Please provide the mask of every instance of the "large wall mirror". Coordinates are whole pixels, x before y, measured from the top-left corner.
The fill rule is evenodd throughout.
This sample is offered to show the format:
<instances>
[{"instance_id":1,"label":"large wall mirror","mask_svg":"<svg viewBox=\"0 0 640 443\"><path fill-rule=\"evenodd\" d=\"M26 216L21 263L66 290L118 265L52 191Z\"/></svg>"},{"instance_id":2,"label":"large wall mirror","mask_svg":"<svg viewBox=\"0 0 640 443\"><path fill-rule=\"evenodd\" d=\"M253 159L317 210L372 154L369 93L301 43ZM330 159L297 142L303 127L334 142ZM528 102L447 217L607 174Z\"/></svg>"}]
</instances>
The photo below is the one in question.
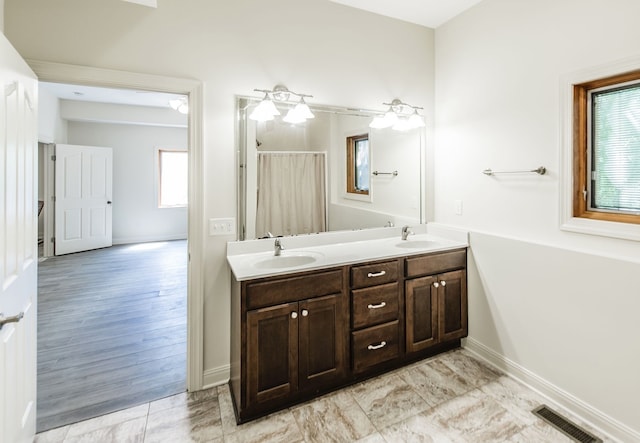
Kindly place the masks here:
<instances>
[{"instance_id":1,"label":"large wall mirror","mask_svg":"<svg viewBox=\"0 0 640 443\"><path fill-rule=\"evenodd\" d=\"M320 233L329 231L362 229L424 222L424 128L401 131L390 129L375 129L368 127L373 118L381 112L322 105L309 105L315 117L298 124L286 123L282 118L294 104L275 102L281 115L269 121L256 121L248 118L259 103L259 98L237 97L238 233L239 240L269 237Z\"/></svg>"}]
</instances>

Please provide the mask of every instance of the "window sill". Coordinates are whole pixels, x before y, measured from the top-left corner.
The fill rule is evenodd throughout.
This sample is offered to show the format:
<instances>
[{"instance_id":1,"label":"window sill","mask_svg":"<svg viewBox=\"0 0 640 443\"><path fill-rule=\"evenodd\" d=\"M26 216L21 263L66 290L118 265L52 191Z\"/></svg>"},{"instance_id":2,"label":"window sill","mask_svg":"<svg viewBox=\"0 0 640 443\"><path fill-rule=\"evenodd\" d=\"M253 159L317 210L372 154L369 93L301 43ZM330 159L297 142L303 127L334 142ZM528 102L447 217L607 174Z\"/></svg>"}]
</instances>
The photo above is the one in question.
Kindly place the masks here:
<instances>
[{"instance_id":1,"label":"window sill","mask_svg":"<svg viewBox=\"0 0 640 443\"><path fill-rule=\"evenodd\" d=\"M560 226L561 230L591 235L595 235L614 238L627 240L640 241L640 225L625 223L620 223L572 217L568 219Z\"/></svg>"},{"instance_id":2,"label":"window sill","mask_svg":"<svg viewBox=\"0 0 640 443\"><path fill-rule=\"evenodd\" d=\"M342 195L344 199L360 201L370 203L372 202L371 193L371 192L368 194L360 194L346 193Z\"/></svg>"}]
</instances>

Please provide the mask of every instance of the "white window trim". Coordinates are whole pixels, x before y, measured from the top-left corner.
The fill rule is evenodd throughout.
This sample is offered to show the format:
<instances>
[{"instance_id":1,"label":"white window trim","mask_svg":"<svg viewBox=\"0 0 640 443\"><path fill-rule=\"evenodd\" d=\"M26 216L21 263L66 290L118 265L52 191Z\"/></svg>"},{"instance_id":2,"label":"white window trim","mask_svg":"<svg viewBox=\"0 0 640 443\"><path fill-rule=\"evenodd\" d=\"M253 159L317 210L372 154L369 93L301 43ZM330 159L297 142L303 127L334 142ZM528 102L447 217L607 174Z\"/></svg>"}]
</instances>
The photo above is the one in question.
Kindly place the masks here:
<instances>
[{"instance_id":1,"label":"white window trim","mask_svg":"<svg viewBox=\"0 0 640 443\"><path fill-rule=\"evenodd\" d=\"M640 57L631 58L600 66L577 71L561 77L560 90L561 101L560 106L561 123L560 142L560 194L559 201L560 229L565 231L630 240L640 241L640 224L622 223L573 217L573 86L593 80L612 76L622 73L640 69Z\"/></svg>"},{"instance_id":2,"label":"white window trim","mask_svg":"<svg viewBox=\"0 0 640 443\"><path fill-rule=\"evenodd\" d=\"M160 151L174 151L187 152L188 154L188 149L183 147L161 146L155 146L154 149L154 188L156 203L156 208L161 210L174 209L183 209L188 207L188 203L185 205L172 205L174 206L161 205L160 186Z\"/></svg>"}]
</instances>

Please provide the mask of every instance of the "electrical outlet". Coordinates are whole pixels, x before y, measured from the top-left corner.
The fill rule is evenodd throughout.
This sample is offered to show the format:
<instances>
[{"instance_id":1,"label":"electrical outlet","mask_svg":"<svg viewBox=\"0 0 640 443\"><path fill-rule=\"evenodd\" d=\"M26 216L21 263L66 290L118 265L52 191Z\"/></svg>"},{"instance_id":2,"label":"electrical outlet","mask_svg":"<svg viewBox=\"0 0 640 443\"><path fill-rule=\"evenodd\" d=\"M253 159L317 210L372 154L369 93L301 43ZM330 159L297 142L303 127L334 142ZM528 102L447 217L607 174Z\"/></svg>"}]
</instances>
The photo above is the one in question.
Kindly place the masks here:
<instances>
[{"instance_id":1,"label":"electrical outlet","mask_svg":"<svg viewBox=\"0 0 640 443\"><path fill-rule=\"evenodd\" d=\"M209 235L211 236L228 235L235 234L236 231L235 228L236 223L234 218L213 218L209 220Z\"/></svg>"}]
</instances>

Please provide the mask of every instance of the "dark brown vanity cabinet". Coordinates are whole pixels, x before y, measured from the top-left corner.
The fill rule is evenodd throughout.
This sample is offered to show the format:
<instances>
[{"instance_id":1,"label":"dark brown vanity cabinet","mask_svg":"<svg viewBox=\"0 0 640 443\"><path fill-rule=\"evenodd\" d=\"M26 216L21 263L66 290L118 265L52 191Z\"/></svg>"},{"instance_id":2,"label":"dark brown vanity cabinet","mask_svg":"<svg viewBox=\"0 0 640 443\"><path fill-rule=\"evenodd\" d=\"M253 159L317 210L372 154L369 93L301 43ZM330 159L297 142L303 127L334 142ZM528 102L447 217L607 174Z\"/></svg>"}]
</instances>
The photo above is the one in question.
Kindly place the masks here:
<instances>
[{"instance_id":1,"label":"dark brown vanity cabinet","mask_svg":"<svg viewBox=\"0 0 640 443\"><path fill-rule=\"evenodd\" d=\"M406 327L405 337L406 353L410 354L419 352L441 343L462 338L468 334L467 315L466 250L460 250L451 252L407 258L405 269L406 278L405 283Z\"/></svg>"},{"instance_id":2,"label":"dark brown vanity cabinet","mask_svg":"<svg viewBox=\"0 0 640 443\"><path fill-rule=\"evenodd\" d=\"M241 423L332 390L403 365L409 362L459 346L461 338L467 335L466 248L457 250L410 256L279 276L232 282L231 321L231 372L230 383L237 420Z\"/></svg>"},{"instance_id":3,"label":"dark brown vanity cabinet","mask_svg":"<svg viewBox=\"0 0 640 443\"><path fill-rule=\"evenodd\" d=\"M302 397L345 382L347 371L348 306L343 285L343 268L278 279L270 278L242 283L241 307L241 343L232 343L232 347L240 345L237 368L232 364L231 384L235 397L238 416L241 421L257 416Z\"/></svg>"}]
</instances>

